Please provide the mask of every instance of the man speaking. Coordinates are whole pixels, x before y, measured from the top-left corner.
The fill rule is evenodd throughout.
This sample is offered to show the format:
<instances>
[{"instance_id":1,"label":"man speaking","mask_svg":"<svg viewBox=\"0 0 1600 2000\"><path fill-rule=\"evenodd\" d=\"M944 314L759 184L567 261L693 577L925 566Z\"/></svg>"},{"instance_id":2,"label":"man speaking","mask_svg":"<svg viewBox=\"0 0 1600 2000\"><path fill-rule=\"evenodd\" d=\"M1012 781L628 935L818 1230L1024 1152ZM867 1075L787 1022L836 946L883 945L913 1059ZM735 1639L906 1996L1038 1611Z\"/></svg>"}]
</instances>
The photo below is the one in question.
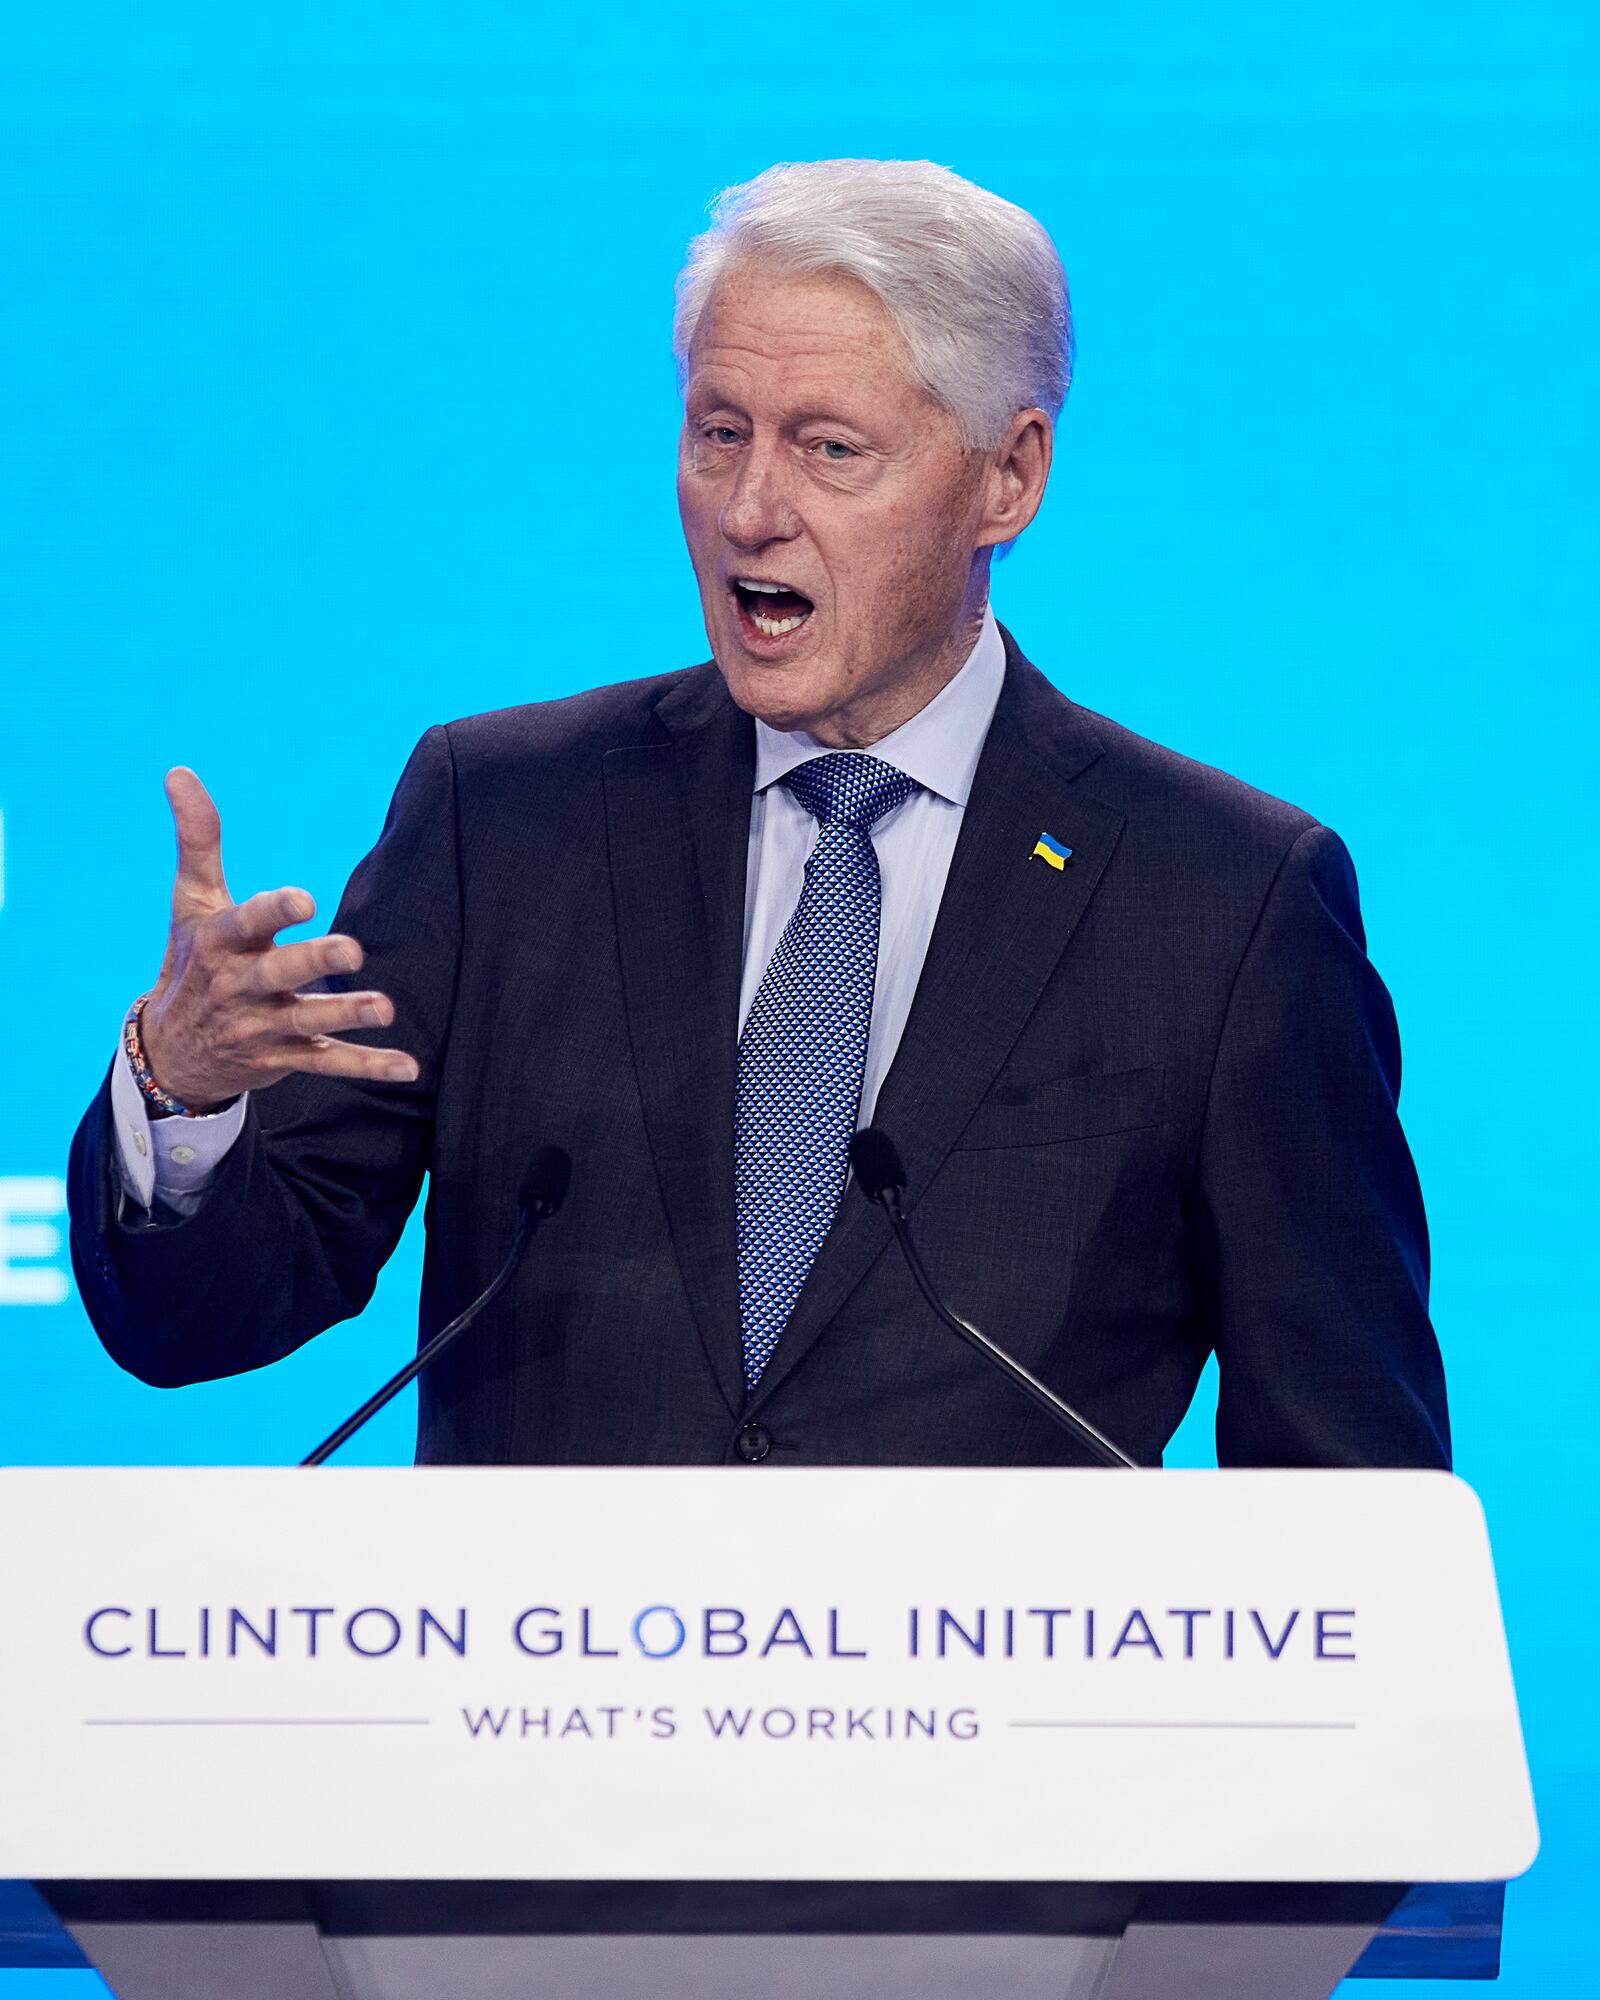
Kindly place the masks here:
<instances>
[{"instance_id":1,"label":"man speaking","mask_svg":"<svg viewBox=\"0 0 1600 2000\"><path fill-rule=\"evenodd\" d=\"M325 939L274 943L313 909L301 890L231 899L215 809L193 772L168 776L180 854L167 956L75 1138L70 1177L73 1258L84 1301L110 1354L147 1382L176 1386L262 1366L363 1308L429 1174L421 1333L435 1332L487 1286L513 1240L521 1169L541 1141L571 1153L571 1194L509 1289L420 1382L420 1462L1071 1463L1078 1448L926 1310L874 1207L846 1191L850 1137L869 1121L893 1135L908 1174L905 1201L939 1290L1142 1463L1157 1463L1213 1348L1220 1358L1219 1457L1227 1465L1446 1465L1442 1367L1428 1318L1426 1222L1396 1108L1400 1057L1390 1000L1367 959L1348 855L1315 819L1073 705L1031 665L988 607L992 555L1026 530L1042 500L1072 352L1066 284L1050 238L1024 211L928 163L838 161L776 168L723 197L680 278L675 338L685 396L677 491L714 661L429 729Z\"/></svg>"}]
</instances>

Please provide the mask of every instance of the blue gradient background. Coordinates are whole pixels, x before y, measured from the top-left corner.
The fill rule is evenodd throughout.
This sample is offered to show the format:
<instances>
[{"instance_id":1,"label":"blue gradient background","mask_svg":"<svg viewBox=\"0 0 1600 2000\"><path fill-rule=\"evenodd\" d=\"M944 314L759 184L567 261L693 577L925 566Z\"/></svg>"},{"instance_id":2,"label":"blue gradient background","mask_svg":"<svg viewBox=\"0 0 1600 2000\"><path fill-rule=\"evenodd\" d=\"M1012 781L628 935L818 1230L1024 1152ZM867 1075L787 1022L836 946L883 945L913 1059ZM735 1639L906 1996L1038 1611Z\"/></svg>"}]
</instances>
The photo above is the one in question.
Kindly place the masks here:
<instances>
[{"instance_id":1,"label":"blue gradient background","mask_svg":"<svg viewBox=\"0 0 1600 2000\"><path fill-rule=\"evenodd\" d=\"M706 649L673 508L669 284L710 194L782 157L931 156L1029 206L1054 233L1073 279L1081 362L1046 511L997 578L996 606L1033 656L1078 700L1300 804L1340 830L1357 858L1373 954L1396 998L1406 1050L1405 1119L1427 1193L1460 1465L1488 1505L1545 1833L1544 1858L1509 1897L1503 1992L1545 1998L1587 1991L1595 1786L1591 1264L1593 848L1595 485L1595 14L1580 4L1093 4L984 23L944 2L673 17L639 4L550 13L520 5L168 6L136 25L121 8L56 1L0 14L0 965L8 1085L0 1099L0 1178L58 1175L127 1003L158 972L172 862L162 771L191 762L219 800L234 893L298 881L330 915L416 737L435 720L697 661ZM266 1375L171 1394L142 1388L105 1361L77 1303L0 1306L0 1461L278 1461L299 1455L409 1349L419 1264L420 1214L365 1315ZM0 1974L0 2000L104 1992L90 1973ZM373 1426L360 1456L409 1458L410 1407ZM1209 1412L1198 1405L1175 1456L1205 1462ZM16 1268L65 1268L47 1234Z\"/></svg>"}]
</instances>

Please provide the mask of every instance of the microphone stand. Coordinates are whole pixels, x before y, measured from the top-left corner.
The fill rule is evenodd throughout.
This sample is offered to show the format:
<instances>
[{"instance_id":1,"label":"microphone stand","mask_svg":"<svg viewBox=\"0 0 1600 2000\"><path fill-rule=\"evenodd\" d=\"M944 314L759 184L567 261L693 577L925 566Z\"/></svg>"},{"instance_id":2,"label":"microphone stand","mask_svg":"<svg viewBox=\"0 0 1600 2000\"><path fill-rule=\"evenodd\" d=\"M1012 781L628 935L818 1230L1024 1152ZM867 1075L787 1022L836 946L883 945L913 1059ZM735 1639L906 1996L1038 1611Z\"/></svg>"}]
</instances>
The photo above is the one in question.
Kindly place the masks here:
<instances>
[{"instance_id":1,"label":"microphone stand","mask_svg":"<svg viewBox=\"0 0 1600 2000\"><path fill-rule=\"evenodd\" d=\"M1013 1385L1043 1410L1101 1464L1127 1469L1137 1469L1137 1463L1008 1353L969 1322L952 1313L935 1290L912 1239L900 1203L900 1188L891 1185L880 1188L873 1197L887 1214L909 1268L927 1303L945 1326L1007 1376Z\"/></svg>"},{"instance_id":2,"label":"microphone stand","mask_svg":"<svg viewBox=\"0 0 1600 2000\"><path fill-rule=\"evenodd\" d=\"M414 1357L306 1457L300 1463L302 1467L320 1466L439 1356L495 1298L510 1279L536 1227L539 1218L531 1209L523 1216L512 1250L488 1288L469 1306L421 1348Z\"/></svg>"}]
</instances>

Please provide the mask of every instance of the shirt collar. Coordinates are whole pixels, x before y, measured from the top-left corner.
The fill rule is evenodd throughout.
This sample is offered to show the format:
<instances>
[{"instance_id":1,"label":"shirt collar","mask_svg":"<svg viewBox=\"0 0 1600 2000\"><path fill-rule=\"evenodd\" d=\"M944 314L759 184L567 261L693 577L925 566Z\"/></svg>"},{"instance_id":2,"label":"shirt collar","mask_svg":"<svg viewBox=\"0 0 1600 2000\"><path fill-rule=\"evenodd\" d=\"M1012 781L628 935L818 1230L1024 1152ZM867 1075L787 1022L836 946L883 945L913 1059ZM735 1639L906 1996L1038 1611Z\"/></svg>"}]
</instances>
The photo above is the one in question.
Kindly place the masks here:
<instances>
[{"instance_id":1,"label":"shirt collar","mask_svg":"<svg viewBox=\"0 0 1600 2000\"><path fill-rule=\"evenodd\" d=\"M986 604L977 641L961 668L924 708L880 741L864 747L872 755L894 766L927 790L961 807L966 805L981 751L1000 693L1005 667L1004 645L991 607ZM780 732L755 719L757 752L754 791L761 793L801 763L833 750L804 731Z\"/></svg>"}]
</instances>

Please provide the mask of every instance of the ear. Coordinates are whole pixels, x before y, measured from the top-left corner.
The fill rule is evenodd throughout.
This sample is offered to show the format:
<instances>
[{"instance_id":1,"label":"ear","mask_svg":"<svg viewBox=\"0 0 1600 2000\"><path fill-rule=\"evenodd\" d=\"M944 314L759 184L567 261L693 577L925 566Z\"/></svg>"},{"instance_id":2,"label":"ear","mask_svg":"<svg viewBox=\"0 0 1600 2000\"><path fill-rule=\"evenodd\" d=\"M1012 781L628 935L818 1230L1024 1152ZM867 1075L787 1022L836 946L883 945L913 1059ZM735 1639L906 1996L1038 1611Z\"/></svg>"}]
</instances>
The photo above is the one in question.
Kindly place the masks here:
<instances>
[{"instance_id":1,"label":"ear","mask_svg":"<svg viewBox=\"0 0 1600 2000\"><path fill-rule=\"evenodd\" d=\"M1050 417L1039 408L1018 411L1001 443L990 455L983 508L975 547L980 549L1011 540L1031 523L1042 501L1051 468L1053 448L1053 428Z\"/></svg>"}]
</instances>

